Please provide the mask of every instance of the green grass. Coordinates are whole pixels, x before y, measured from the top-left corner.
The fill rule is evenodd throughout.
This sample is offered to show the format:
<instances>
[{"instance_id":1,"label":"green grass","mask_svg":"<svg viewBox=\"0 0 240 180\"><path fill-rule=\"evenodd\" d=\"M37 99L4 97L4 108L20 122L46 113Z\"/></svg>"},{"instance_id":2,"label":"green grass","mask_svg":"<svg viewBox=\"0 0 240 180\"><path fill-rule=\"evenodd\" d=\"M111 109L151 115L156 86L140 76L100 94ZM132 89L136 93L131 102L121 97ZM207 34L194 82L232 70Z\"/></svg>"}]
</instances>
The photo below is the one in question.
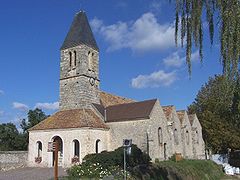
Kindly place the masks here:
<instances>
[{"instance_id":1,"label":"green grass","mask_svg":"<svg viewBox=\"0 0 240 180\"><path fill-rule=\"evenodd\" d=\"M164 161L147 165L142 165L134 167L132 170L133 175L134 179L138 179L153 180L151 179L160 180L174 179L185 180L220 180L231 179L231 178L224 176L224 174L220 166L219 166L211 161L205 160L183 160L179 162L175 162L170 160L168 161ZM78 179L80 178L61 177L63 178L59 178L59 180L73 180ZM85 178L81 178L81 180L85 180Z\"/></svg>"},{"instance_id":2,"label":"green grass","mask_svg":"<svg viewBox=\"0 0 240 180\"><path fill-rule=\"evenodd\" d=\"M166 169L174 173L178 176L184 179L185 178L189 179L202 180L206 179L207 180L216 180L221 179L224 175L223 171L222 171L221 167L211 161L205 160L183 160L179 162L170 161L166 161L160 162L154 165L158 169Z\"/></svg>"}]
</instances>

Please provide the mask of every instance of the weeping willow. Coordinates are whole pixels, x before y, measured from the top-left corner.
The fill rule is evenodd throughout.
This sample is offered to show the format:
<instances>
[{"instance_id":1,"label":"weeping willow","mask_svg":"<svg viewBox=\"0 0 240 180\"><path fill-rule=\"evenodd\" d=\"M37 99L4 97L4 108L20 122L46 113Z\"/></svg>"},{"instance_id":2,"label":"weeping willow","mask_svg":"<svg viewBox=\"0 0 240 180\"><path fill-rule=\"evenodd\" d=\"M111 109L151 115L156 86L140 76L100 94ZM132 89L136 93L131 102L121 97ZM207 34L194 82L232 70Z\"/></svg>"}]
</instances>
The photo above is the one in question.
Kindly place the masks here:
<instances>
[{"instance_id":1,"label":"weeping willow","mask_svg":"<svg viewBox=\"0 0 240 180\"><path fill-rule=\"evenodd\" d=\"M176 0L175 15L175 40L176 46L178 43L178 38L180 33L180 39L182 47L186 46L186 61L188 68L189 75L191 75L191 61L192 47L195 46L199 51L199 55L202 63L203 57L203 22L207 22L210 40L210 43L213 44L214 34L214 30L216 26L219 32L220 52L221 57L220 61L223 67L223 72L226 76L230 77L234 77L238 76L240 71L239 67L240 57L240 0ZM206 21L203 15L206 13Z\"/></svg>"}]
</instances>

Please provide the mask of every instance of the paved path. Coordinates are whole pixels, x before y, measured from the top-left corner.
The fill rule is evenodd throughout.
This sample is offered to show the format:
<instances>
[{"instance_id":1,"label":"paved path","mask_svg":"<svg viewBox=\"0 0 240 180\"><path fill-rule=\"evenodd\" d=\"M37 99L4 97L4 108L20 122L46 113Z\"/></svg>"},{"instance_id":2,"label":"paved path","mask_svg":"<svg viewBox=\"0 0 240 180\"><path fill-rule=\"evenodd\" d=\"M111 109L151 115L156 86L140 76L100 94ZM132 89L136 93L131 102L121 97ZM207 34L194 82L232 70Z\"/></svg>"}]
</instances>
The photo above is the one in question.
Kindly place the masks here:
<instances>
[{"instance_id":1,"label":"paved path","mask_svg":"<svg viewBox=\"0 0 240 180\"><path fill-rule=\"evenodd\" d=\"M0 171L0 180L48 180L54 177L54 173L53 168L32 168L26 167L24 168L20 168L4 172L2 171ZM63 168L59 168L59 176L66 176L67 174Z\"/></svg>"}]
</instances>

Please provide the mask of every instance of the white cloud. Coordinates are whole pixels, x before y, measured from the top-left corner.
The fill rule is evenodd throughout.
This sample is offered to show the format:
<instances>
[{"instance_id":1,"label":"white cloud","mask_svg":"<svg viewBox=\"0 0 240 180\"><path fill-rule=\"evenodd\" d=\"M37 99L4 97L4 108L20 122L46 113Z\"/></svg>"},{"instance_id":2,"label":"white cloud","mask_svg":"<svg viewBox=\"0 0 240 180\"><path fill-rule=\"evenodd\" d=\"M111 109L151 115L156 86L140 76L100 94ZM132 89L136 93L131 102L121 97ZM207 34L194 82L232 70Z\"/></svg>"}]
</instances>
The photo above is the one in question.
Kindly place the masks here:
<instances>
[{"instance_id":1,"label":"white cloud","mask_svg":"<svg viewBox=\"0 0 240 180\"><path fill-rule=\"evenodd\" d=\"M4 91L0 89L0 95L4 95Z\"/></svg>"},{"instance_id":2,"label":"white cloud","mask_svg":"<svg viewBox=\"0 0 240 180\"><path fill-rule=\"evenodd\" d=\"M13 108L16 109L23 111L26 111L30 108L25 104L17 102L13 102Z\"/></svg>"},{"instance_id":3,"label":"white cloud","mask_svg":"<svg viewBox=\"0 0 240 180\"><path fill-rule=\"evenodd\" d=\"M4 113L4 111L0 110L0 115L1 117Z\"/></svg>"},{"instance_id":4,"label":"white cloud","mask_svg":"<svg viewBox=\"0 0 240 180\"><path fill-rule=\"evenodd\" d=\"M114 24L106 26L101 20L95 18L90 22L92 27L94 31L99 33L103 37L105 41L109 43L108 51L112 51L124 48L129 48L134 51L140 51L142 52L156 50L162 50L170 48L175 47L174 34L175 31L174 24L162 24L158 23L156 18L153 13L149 12L144 14L134 22L118 22Z\"/></svg>"},{"instance_id":5,"label":"white cloud","mask_svg":"<svg viewBox=\"0 0 240 180\"><path fill-rule=\"evenodd\" d=\"M150 10L156 12L154 11L159 12L161 9L161 5L160 1L154 0L150 3Z\"/></svg>"},{"instance_id":6,"label":"white cloud","mask_svg":"<svg viewBox=\"0 0 240 180\"><path fill-rule=\"evenodd\" d=\"M163 62L166 67L173 67L177 68L181 67L186 60L186 56L181 56L181 52L179 51L175 51L177 52L174 52L167 57L163 59ZM194 62L198 60L200 60L199 53L200 52L196 51L192 53L191 58L192 62Z\"/></svg>"},{"instance_id":7,"label":"white cloud","mask_svg":"<svg viewBox=\"0 0 240 180\"><path fill-rule=\"evenodd\" d=\"M135 78L132 79L132 87L135 88L147 88L149 87L154 88L162 86L168 86L170 85L177 79L176 74L174 71L169 73L164 72L163 70L159 70L159 71L151 73L152 74L146 75L140 75Z\"/></svg>"},{"instance_id":8,"label":"white cloud","mask_svg":"<svg viewBox=\"0 0 240 180\"><path fill-rule=\"evenodd\" d=\"M35 108L38 108L48 110L58 110L59 108L59 102L56 102L52 103L36 103Z\"/></svg>"},{"instance_id":9,"label":"white cloud","mask_svg":"<svg viewBox=\"0 0 240 180\"><path fill-rule=\"evenodd\" d=\"M180 55L178 51L177 51L175 52L174 52L170 55L167 57L163 59L163 62L166 67L174 67L178 68L176 67L181 67L184 61L184 58L182 57L180 57Z\"/></svg>"},{"instance_id":10,"label":"white cloud","mask_svg":"<svg viewBox=\"0 0 240 180\"><path fill-rule=\"evenodd\" d=\"M200 61L200 58L199 53L200 52L196 51L192 53L191 58L192 62L199 61Z\"/></svg>"}]
</instances>

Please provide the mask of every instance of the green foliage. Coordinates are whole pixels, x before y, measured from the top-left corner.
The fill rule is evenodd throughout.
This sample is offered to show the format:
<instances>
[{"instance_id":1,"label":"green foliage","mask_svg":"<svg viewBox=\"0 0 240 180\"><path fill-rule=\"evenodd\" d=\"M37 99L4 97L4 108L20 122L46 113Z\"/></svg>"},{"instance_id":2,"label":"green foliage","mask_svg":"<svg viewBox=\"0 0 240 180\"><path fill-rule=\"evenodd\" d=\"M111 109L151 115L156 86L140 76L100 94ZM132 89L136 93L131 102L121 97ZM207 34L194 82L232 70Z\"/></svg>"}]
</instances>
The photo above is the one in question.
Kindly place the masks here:
<instances>
[{"instance_id":1,"label":"green foliage","mask_svg":"<svg viewBox=\"0 0 240 180\"><path fill-rule=\"evenodd\" d=\"M240 50L240 1L238 0L198 0L176 0L175 17L175 39L176 45L178 40L178 33L180 30L181 41L182 47L186 40L186 61L188 65L189 74L191 74L191 56L193 43L199 50L199 54L202 61L203 57L203 23L205 18L208 24L209 34L211 44L213 44L214 29L215 29L214 21L216 16L216 23L219 28L219 39L221 46L220 50L221 58L223 66L223 71L228 77L232 77L237 76L239 70ZM206 12L206 14L204 18L203 13L203 12Z\"/></svg>"},{"instance_id":2,"label":"green foliage","mask_svg":"<svg viewBox=\"0 0 240 180\"><path fill-rule=\"evenodd\" d=\"M111 174L108 169L104 169L99 163L95 164L91 164L93 165L85 164L76 166L78 165L76 165L67 170L68 175L71 177L80 177L97 178L102 178L104 176L109 176Z\"/></svg>"},{"instance_id":3,"label":"green foliage","mask_svg":"<svg viewBox=\"0 0 240 180\"><path fill-rule=\"evenodd\" d=\"M131 175L136 179L152 179L156 180L177 179L202 180L212 180L221 179L224 175L220 166L216 165L215 163L211 161L199 160L183 160L178 162L170 161L162 161L158 163L147 165L142 165L134 167L132 171L131 170Z\"/></svg>"},{"instance_id":4,"label":"green foliage","mask_svg":"<svg viewBox=\"0 0 240 180\"><path fill-rule=\"evenodd\" d=\"M22 119L21 123L20 125L23 131L23 135L25 143L22 148L23 150L27 150L29 136L27 130L32 127L39 123L40 122L48 117L41 109L35 108L37 109L31 110L29 110L28 115L27 121L26 119Z\"/></svg>"},{"instance_id":5,"label":"green foliage","mask_svg":"<svg viewBox=\"0 0 240 180\"><path fill-rule=\"evenodd\" d=\"M163 161L155 165L155 169L156 167L159 171L166 172L161 174L163 175L161 176L168 175L169 175L177 177L180 179L187 179L202 180L206 179L207 180L213 180L220 179L224 175L220 166L211 161L203 160L183 160L178 162L170 161Z\"/></svg>"},{"instance_id":6,"label":"green foliage","mask_svg":"<svg viewBox=\"0 0 240 180\"><path fill-rule=\"evenodd\" d=\"M238 107L240 100L238 93L240 88L239 83L234 80L230 80L224 76L215 76L214 78L210 78L208 82L201 88L197 95L194 102L188 107L189 113L196 113L199 119L203 129L203 137L205 141L207 146L213 150L213 152L222 151L226 152L227 148L236 149L240 149L240 133L238 128L240 127L240 119L236 117L238 117L240 113L240 109Z\"/></svg>"},{"instance_id":7,"label":"green foliage","mask_svg":"<svg viewBox=\"0 0 240 180\"><path fill-rule=\"evenodd\" d=\"M23 132L25 132L30 128L34 126L40 122L48 117L41 109L35 108L37 109L31 110L29 110L28 115L27 121L26 119L22 119L21 123L20 125L23 130Z\"/></svg>"},{"instance_id":8,"label":"green foliage","mask_svg":"<svg viewBox=\"0 0 240 180\"><path fill-rule=\"evenodd\" d=\"M71 177L75 177L96 178L100 178L104 176L113 176L114 178L121 179L123 178L123 147L121 147L113 151L109 151L111 152L104 151L98 154L90 154L84 157L83 161L84 161L81 165L75 166L71 167L73 168L68 169L68 175ZM132 145L132 151L131 155L127 155L126 157L127 161L127 166L128 170L130 170L134 167L141 164L149 164L150 160L150 157L141 151L136 145ZM128 176L131 177L129 173L128 172Z\"/></svg>"},{"instance_id":9,"label":"green foliage","mask_svg":"<svg viewBox=\"0 0 240 180\"><path fill-rule=\"evenodd\" d=\"M5 124L0 124L0 151L7 151L18 150L22 150L22 146L25 146L26 144L24 140L24 135L18 132L17 128L16 127L13 123L7 123Z\"/></svg>"},{"instance_id":10,"label":"green foliage","mask_svg":"<svg viewBox=\"0 0 240 180\"><path fill-rule=\"evenodd\" d=\"M19 132L15 125L13 123L1 124L0 125L0 151L4 151L21 150L27 150L28 144L28 134L27 130L37 124L49 116L44 115L46 114L43 111L37 108L34 110L29 110L28 115L28 121L25 119L22 120L20 125L23 131L24 132Z\"/></svg>"},{"instance_id":11,"label":"green foliage","mask_svg":"<svg viewBox=\"0 0 240 180\"><path fill-rule=\"evenodd\" d=\"M174 154L168 159L171 161L176 161L176 154ZM157 163L157 162L156 161L156 163Z\"/></svg>"},{"instance_id":12,"label":"green foliage","mask_svg":"<svg viewBox=\"0 0 240 180\"><path fill-rule=\"evenodd\" d=\"M123 167L123 147L120 147L114 151L108 152L105 151L99 154L90 154L84 157L84 161L86 161L86 163L93 164L99 163L105 168L109 167L110 166L118 166ZM131 154L126 156L127 164L128 167L133 167L140 164L148 164L150 161L150 157L146 154L141 151L136 145L132 145Z\"/></svg>"}]
</instances>

